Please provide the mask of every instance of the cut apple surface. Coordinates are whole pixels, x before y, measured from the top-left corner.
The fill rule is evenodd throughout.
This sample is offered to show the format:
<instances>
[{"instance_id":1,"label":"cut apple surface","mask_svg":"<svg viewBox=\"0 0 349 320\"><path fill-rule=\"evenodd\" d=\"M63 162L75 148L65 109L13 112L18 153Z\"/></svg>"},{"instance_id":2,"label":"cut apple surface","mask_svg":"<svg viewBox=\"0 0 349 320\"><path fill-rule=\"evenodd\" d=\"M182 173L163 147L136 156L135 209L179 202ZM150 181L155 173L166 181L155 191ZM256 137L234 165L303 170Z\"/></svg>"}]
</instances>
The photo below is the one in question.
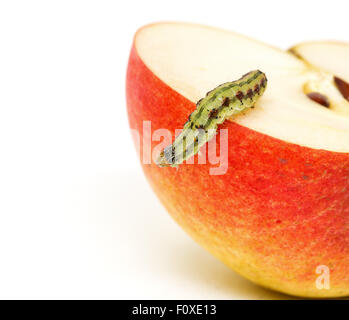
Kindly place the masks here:
<instances>
[{"instance_id":1,"label":"cut apple surface","mask_svg":"<svg viewBox=\"0 0 349 320\"><path fill-rule=\"evenodd\" d=\"M254 111L245 116L240 116L234 120L244 126L257 131L286 141L313 148L342 152L349 152L349 101L346 106L348 112L336 112L336 108L326 108L308 98L303 86L318 75L303 62L285 52L230 32L226 32L216 29L187 24L164 23L151 25L140 30L137 35L135 45L138 53L145 64L163 81L192 102L196 102L210 90L219 84L239 78L243 74L252 70L259 69L266 73L270 86ZM327 85L328 79L319 79ZM331 90L338 91L333 85Z\"/></svg>"},{"instance_id":2,"label":"cut apple surface","mask_svg":"<svg viewBox=\"0 0 349 320\"><path fill-rule=\"evenodd\" d=\"M322 62L305 62L300 54L295 55L227 31L197 25L178 23L159 23L144 27L136 33L129 60L126 83L127 104L130 127L137 131L141 157L149 150L156 154L160 139L158 129L168 129L174 138L176 129L180 129L196 107L195 103L217 85L234 80L249 71L259 69L267 74L268 86L264 94L258 101L255 109L222 124L220 128L227 129L227 170L222 175L210 175L210 169L216 164L183 163L177 168L160 168L153 162L141 161L142 168L154 191L171 215L193 238L210 252L241 275L260 285L293 295L311 297L335 297L349 295L349 103L335 84L334 75L345 79L345 75L327 66L325 53ZM145 121L151 124L150 132L145 130ZM217 154L221 144L217 138ZM345 58L342 63L346 67L345 55L337 54Z\"/></svg>"},{"instance_id":3,"label":"cut apple surface","mask_svg":"<svg viewBox=\"0 0 349 320\"><path fill-rule=\"evenodd\" d=\"M318 68L326 71L336 76L341 78L347 82L349 82L349 69L348 65L349 61L349 43L333 42L306 42L295 46L290 49L290 52L294 54L306 62Z\"/></svg>"}]
</instances>

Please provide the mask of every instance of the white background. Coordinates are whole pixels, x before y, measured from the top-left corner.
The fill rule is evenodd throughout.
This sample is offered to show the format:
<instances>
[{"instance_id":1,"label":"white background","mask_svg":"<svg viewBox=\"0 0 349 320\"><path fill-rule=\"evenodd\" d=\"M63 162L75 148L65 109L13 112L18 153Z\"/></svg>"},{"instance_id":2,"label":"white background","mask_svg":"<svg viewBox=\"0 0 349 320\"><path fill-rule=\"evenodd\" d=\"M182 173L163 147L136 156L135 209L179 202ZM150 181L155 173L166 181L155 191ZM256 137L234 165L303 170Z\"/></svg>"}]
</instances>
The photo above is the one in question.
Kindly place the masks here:
<instances>
[{"instance_id":1,"label":"white background","mask_svg":"<svg viewBox=\"0 0 349 320\"><path fill-rule=\"evenodd\" d=\"M241 278L213 258L196 244L172 221L153 194L142 175L130 137L125 106L125 76L128 56L134 31L146 23L166 20L195 22L226 28L284 48L303 40L326 39L348 40L348 1L260 1L178 1L86 1L13 1L0 1L0 298L130 298L235 299L286 298L281 295L260 288Z\"/></svg>"}]
</instances>

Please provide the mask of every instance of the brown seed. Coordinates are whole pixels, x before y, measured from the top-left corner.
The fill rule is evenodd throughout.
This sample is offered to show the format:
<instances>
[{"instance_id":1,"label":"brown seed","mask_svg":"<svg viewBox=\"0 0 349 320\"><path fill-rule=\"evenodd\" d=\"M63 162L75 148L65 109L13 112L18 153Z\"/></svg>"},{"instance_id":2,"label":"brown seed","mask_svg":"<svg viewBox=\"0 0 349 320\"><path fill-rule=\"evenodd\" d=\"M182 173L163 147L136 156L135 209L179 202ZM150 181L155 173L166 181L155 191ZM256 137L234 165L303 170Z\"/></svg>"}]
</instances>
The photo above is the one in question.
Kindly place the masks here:
<instances>
[{"instance_id":1,"label":"brown seed","mask_svg":"<svg viewBox=\"0 0 349 320\"><path fill-rule=\"evenodd\" d=\"M349 101L349 84L345 81L335 76L334 79L334 81L338 89L344 98Z\"/></svg>"},{"instance_id":2,"label":"brown seed","mask_svg":"<svg viewBox=\"0 0 349 320\"><path fill-rule=\"evenodd\" d=\"M307 94L308 97L315 102L319 103L320 104L325 107L329 108L330 107L330 103L327 97L321 94L321 93L316 92L312 92Z\"/></svg>"}]
</instances>

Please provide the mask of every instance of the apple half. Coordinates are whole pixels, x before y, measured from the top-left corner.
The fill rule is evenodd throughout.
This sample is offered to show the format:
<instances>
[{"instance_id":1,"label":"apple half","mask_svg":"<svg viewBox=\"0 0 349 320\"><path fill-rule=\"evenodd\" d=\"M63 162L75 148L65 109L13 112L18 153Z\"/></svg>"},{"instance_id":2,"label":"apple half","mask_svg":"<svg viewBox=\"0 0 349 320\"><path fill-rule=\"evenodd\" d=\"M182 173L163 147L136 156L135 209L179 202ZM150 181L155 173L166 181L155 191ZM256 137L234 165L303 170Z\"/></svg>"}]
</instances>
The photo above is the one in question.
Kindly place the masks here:
<instances>
[{"instance_id":1,"label":"apple half","mask_svg":"<svg viewBox=\"0 0 349 320\"><path fill-rule=\"evenodd\" d=\"M269 81L267 90L254 110L224 123L221 128L228 129L228 171L223 175L209 175L211 164L184 164L177 168L159 168L155 163L145 164L141 161L144 172L156 194L172 216L193 238L214 255L241 275L262 286L293 295L308 297L336 297L349 295L349 104L335 85L329 64L321 71L322 62L326 63L326 53L318 62L314 60L317 68L292 54L228 31L186 23L158 23L143 27L136 34L129 59L126 88L128 112L130 127L139 132L142 142L144 121L151 121L151 132L164 127L174 133L183 126L198 100L219 84L237 79L248 71L258 69L266 73ZM313 89L329 100L328 107L318 103L309 95ZM159 142L150 141L148 145L140 145L140 155L145 147L154 149ZM315 48L312 56L317 57Z\"/></svg>"}]
</instances>

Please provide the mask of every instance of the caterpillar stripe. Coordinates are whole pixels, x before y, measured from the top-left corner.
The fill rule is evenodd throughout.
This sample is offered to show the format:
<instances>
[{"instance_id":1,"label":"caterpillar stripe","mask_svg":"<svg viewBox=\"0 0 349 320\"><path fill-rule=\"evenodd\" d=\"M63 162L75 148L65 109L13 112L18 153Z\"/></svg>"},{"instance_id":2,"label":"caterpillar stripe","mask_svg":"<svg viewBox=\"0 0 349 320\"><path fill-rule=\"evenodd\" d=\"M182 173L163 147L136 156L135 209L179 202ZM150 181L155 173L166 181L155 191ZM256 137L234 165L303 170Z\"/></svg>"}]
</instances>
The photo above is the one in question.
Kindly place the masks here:
<instances>
[{"instance_id":1,"label":"caterpillar stripe","mask_svg":"<svg viewBox=\"0 0 349 320\"><path fill-rule=\"evenodd\" d=\"M259 97L263 95L267 85L267 80L266 75L262 72L258 70L247 73L238 80L225 83L208 92L204 98L198 101L196 108L185 123L182 131L176 138L172 145L166 146L157 159L156 164L161 167L171 166L176 167L199 151L200 147L213 138L216 133L219 124L221 124L228 118L246 110L254 106Z\"/></svg>"}]
</instances>

